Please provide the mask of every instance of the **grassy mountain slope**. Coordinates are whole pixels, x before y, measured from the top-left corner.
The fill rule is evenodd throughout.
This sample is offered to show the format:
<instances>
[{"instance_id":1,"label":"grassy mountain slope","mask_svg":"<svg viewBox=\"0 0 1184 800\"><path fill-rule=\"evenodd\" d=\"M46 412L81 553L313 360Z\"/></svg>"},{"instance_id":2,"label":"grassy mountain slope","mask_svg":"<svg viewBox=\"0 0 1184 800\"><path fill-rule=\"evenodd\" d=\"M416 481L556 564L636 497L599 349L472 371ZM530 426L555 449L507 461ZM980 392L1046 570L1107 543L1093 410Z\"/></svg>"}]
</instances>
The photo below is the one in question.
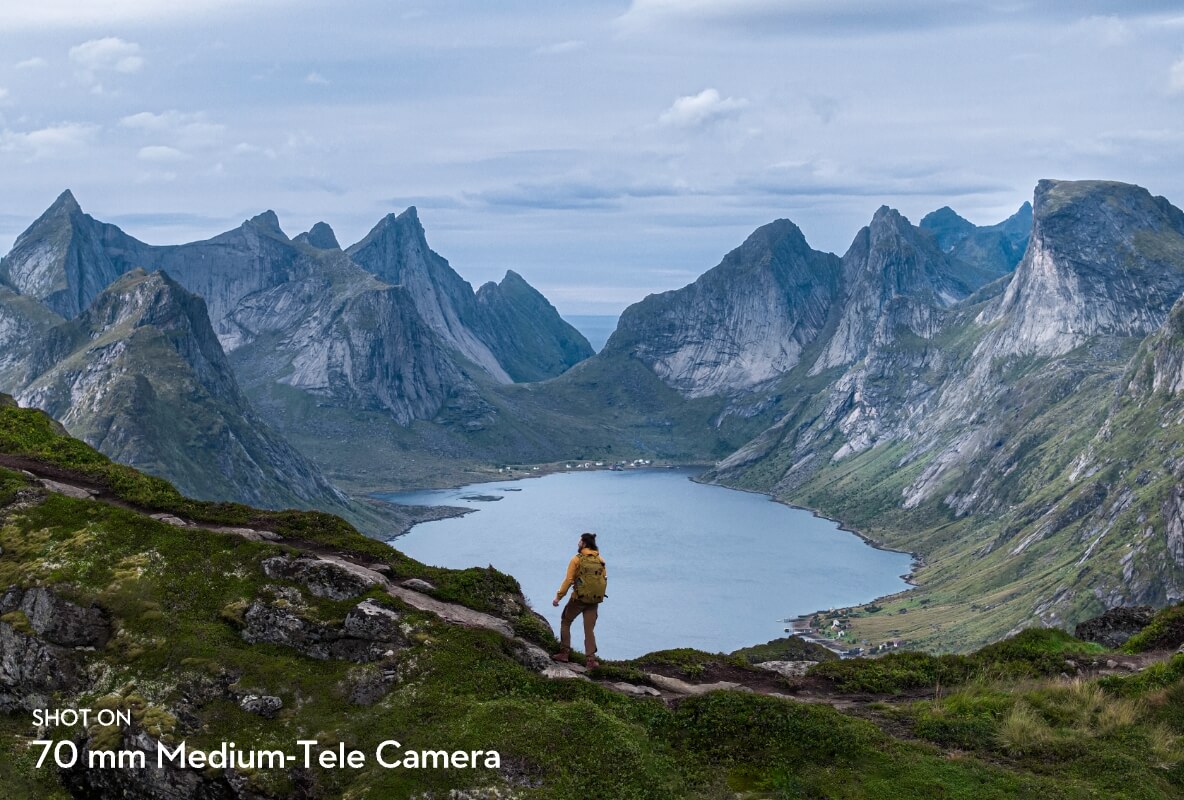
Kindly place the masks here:
<instances>
[{"instance_id":1,"label":"grassy mountain slope","mask_svg":"<svg viewBox=\"0 0 1184 800\"><path fill-rule=\"evenodd\" d=\"M301 512L274 513L186 500L166 484L115 464L68 436L43 414L0 402L0 453L103 488L126 506L48 493L20 472L0 468L0 585L48 592L77 608L97 607L111 634L93 650L53 646L19 609L0 617L0 636L50 653L64 673L85 676L59 689L52 703L131 711L132 728L50 729L49 739L71 737L94 749L186 740L193 748L211 748L229 739L242 746L292 749L297 738L369 752L384 738L398 738L409 747L499 749L502 769L438 770L358 769L260 769L233 776L218 772L55 771L35 768L31 714L18 708L0 715L0 784L11 798L113 795L235 797L429 797L464 788L484 797L767 798L796 796L1007 798L1016 796L1154 798L1176 797L1184 783L1179 740L1184 724L1173 701L1183 690L1179 658L1126 681L1032 682L1050 658L1084 649L1083 643L1037 638L976 661L1024 679L1019 683L970 684L944 697L858 707L855 713L753 693L714 692L672 704L628 697L593 681L545 679L523 666L498 634L446 624L374 590L340 602L312 595L303 583L264 575L262 561L319 545L382 565L393 577L427 579L437 584L436 596L509 617L528 636L550 641L522 609L504 610L516 583L487 570L448 571L429 568L358 534L335 517ZM395 653L361 664L334 658L311 658L280 644L248 643L242 632L253 603L263 600L324 628L340 625L357 599L397 613L407 638ZM284 538L263 542L197 528L178 528L145 516L151 508L202 521L266 527ZM674 650L653 659L708 668L723 658ZM280 698L274 717L244 710L247 694ZM828 679L868 682L876 661ZM921 660L910 674L935 675L939 662ZM5 672L4 691L18 696L23 688Z\"/></svg>"}]
</instances>

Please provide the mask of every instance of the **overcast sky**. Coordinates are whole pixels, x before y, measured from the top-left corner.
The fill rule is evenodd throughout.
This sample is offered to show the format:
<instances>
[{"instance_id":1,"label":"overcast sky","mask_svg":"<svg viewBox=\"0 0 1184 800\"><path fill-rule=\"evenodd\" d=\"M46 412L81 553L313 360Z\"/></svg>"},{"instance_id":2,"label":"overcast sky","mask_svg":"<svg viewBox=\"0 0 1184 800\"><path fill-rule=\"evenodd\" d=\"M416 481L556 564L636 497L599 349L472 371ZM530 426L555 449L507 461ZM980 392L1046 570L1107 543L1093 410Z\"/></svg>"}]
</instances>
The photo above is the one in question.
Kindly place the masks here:
<instances>
[{"instance_id":1,"label":"overcast sky","mask_svg":"<svg viewBox=\"0 0 1184 800\"><path fill-rule=\"evenodd\" d=\"M270 207L291 236L324 219L345 245L359 239L386 213L417 205L431 245L475 286L515 268L568 314L616 312L648 293L682 286L718 261L756 227L781 216L797 222L813 246L841 253L881 203L896 207L913 221L947 203L977 224L995 223L1016 210L1040 177L1112 179L1135 182L1184 206L1184 9L1179 1L1031 0L641 0L610 2L351 0L331 4L299 0L37 0L4 4L0 27L0 253L67 186L89 213L153 244L208 238Z\"/></svg>"}]
</instances>

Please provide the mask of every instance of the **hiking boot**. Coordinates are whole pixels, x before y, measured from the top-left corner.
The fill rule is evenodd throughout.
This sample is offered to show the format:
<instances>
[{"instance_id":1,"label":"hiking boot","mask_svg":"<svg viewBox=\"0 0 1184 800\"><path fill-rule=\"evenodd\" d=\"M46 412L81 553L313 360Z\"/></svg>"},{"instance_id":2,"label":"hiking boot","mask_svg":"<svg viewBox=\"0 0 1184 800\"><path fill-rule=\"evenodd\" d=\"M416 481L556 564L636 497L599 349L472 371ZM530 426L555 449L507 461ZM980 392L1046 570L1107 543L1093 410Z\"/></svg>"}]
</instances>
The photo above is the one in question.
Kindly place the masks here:
<instances>
[{"instance_id":1,"label":"hiking boot","mask_svg":"<svg viewBox=\"0 0 1184 800\"><path fill-rule=\"evenodd\" d=\"M586 668L590 670L599 667L599 663L597 659L593 657L587 657L585 664Z\"/></svg>"},{"instance_id":2,"label":"hiking boot","mask_svg":"<svg viewBox=\"0 0 1184 800\"><path fill-rule=\"evenodd\" d=\"M557 662L566 663L570 662L570 658L569 653L565 651L561 651L551 656L552 660Z\"/></svg>"}]
</instances>

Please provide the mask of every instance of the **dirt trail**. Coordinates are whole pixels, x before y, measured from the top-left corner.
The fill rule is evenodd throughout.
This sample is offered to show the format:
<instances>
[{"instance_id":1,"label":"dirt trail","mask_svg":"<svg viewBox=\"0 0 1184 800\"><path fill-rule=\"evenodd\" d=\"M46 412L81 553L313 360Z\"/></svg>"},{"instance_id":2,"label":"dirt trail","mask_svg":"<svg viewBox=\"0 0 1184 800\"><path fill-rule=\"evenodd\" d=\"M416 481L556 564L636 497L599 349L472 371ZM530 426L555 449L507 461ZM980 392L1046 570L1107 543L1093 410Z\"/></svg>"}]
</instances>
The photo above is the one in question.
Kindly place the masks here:
<instances>
[{"instance_id":1,"label":"dirt trail","mask_svg":"<svg viewBox=\"0 0 1184 800\"><path fill-rule=\"evenodd\" d=\"M508 620L454 603L439 600L426 593L392 581L365 557L318 543L284 537L270 531L252 528L212 525L146 509L120 499L102 485L84 480L67 470L23 457L0 454L0 466L23 472L48 491L123 508L173 526L281 544L345 569L384 589L391 596L420 611L430 613L449 624L492 631L515 643L522 661L547 678L591 680L582 664L556 664L541 647L515 635ZM824 704L846 711L858 711L876 703L907 702L934 697L933 691L921 690L901 695L874 695L837 692L827 681L807 677L788 682L774 672L715 664L696 679L689 679L671 666L645 665L646 683L597 679L595 683L628 695L657 697L669 702L717 690L747 691L798 702ZM1173 657L1172 650L1134 655L1105 654L1075 663L1077 673L1068 677L1095 677L1136 672Z\"/></svg>"}]
</instances>

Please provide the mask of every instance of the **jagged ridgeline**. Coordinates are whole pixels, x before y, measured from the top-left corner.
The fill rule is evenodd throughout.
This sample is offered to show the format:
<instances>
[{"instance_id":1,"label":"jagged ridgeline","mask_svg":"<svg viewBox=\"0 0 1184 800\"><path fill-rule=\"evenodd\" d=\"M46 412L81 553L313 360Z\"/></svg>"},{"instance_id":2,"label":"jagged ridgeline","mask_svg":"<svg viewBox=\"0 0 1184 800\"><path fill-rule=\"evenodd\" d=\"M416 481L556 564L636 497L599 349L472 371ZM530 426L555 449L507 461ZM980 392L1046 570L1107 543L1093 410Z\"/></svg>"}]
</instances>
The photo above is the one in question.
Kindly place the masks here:
<instances>
[{"instance_id":1,"label":"jagged ridgeline","mask_svg":"<svg viewBox=\"0 0 1184 800\"><path fill-rule=\"evenodd\" d=\"M980 798L1176 797L1181 785L1184 657L1163 650L1183 640L1180 609L1150 616L1117 653L1057 631L1034 631L965 657L896 653L877 660L838 661L816 646L782 640L728 655L673 649L587 671L552 664L546 650L557 645L548 627L529 609L514 578L489 569L445 570L421 565L326 514L190 501L165 482L117 464L67 434L51 418L0 395L0 722L0 785L14 798L108 797L233 799L371 797L630 798L649 800L792 795L890 798L929 793ZM398 740L404 765L419 751L462 753L476 768L382 768L373 755L385 740ZM36 728L34 709L88 708L126 715L126 724ZM183 742L187 753L236 751L232 768L195 768L156 754L177 752ZM73 767L38 766L34 738L69 742L61 754L79 753ZM314 740L312 767L262 759L260 751L302 755L301 740ZM315 756L342 750L362 756L362 767L325 768ZM1130 620L1093 626L1111 637ZM1054 677L1066 669L1080 675L1076 684ZM144 753L145 769L127 756Z\"/></svg>"},{"instance_id":2,"label":"jagged ridgeline","mask_svg":"<svg viewBox=\"0 0 1184 800\"><path fill-rule=\"evenodd\" d=\"M291 430L349 453L357 442L377 442L362 456L389 466L397 454L382 447L391 437L427 447L407 426L451 412L459 429L487 411L480 387L553 377L593 353L586 340L514 271L476 292L428 247L415 209L383 219L363 241L343 252L327 224L289 240L273 212L264 213L213 239L180 246L153 247L85 214L68 191L21 235L0 269L0 387L62 419L68 428L111 456L167 478L195 496L279 507L292 505L341 511L344 500L312 463L280 438ZM338 425L350 426L351 440L343 443ZM378 432L367 436L364 427L377 419Z\"/></svg>"},{"instance_id":3,"label":"jagged ridgeline","mask_svg":"<svg viewBox=\"0 0 1184 800\"><path fill-rule=\"evenodd\" d=\"M938 649L965 650L1031 625L1069 626L1105 608L1128 603L1168 604L1184 596L1184 457L1177 325L1169 312L1184 292L1184 212L1139 187L1114 182L1049 180L1010 219L980 228L944 207L915 225L892 208L880 208L842 257L813 250L794 223L782 219L762 227L690 286L648 297L625 311L615 332L599 355L515 272L476 291L429 247L414 209L382 219L362 241L344 249L324 223L290 240L270 212L210 241L153 248L83 214L68 192L25 233L0 265L0 387L47 409L106 452L170 478L195 496L334 509L341 499L318 470L352 493L491 475L497 464L640 457L714 465L706 478L821 510L885 544L920 555L919 588L852 618L853 634L877 644L895 638ZM167 408L177 408L177 425L162 423Z\"/></svg>"}]
</instances>

